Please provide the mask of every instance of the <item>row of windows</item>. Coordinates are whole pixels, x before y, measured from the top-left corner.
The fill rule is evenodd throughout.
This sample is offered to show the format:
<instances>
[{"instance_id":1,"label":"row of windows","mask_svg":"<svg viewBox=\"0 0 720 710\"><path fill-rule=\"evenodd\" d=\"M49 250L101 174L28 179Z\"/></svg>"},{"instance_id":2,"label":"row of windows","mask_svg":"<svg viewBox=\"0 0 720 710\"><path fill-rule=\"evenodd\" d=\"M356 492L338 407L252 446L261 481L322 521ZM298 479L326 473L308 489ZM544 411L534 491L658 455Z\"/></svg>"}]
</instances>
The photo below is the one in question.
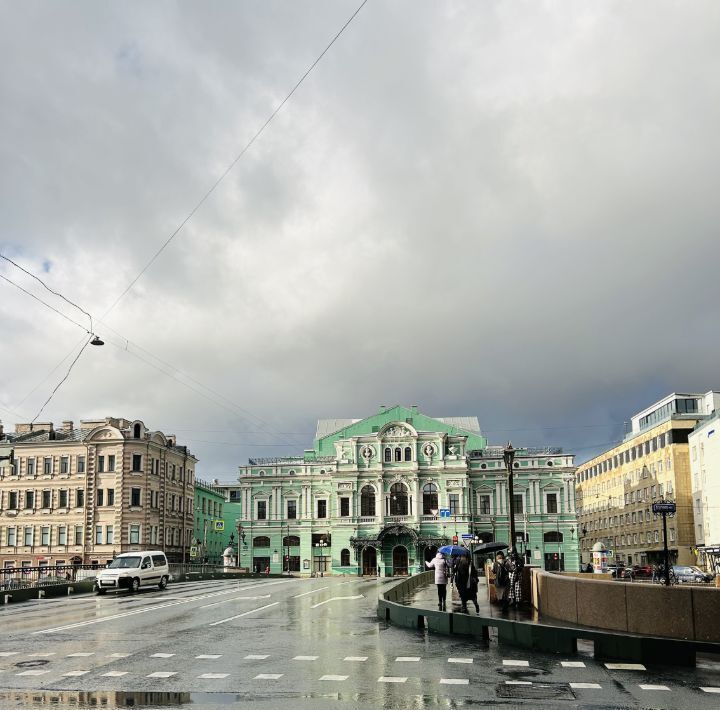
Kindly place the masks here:
<instances>
[{"instance_id":1,"label":"row of windows","mask_svg":"<svg viewBox=\"0 0 720 710\"><path fill-rule=\"evenodd\" d=\"M28 490L23 493L16 491L10 491L7 495L7 510L19 510L22 502L22 509L29 510L35 509L36 504L42 509L53 509L53 491L48 489L40 491ZM96 507L115 506L115 488L96 489ZM58 489L56 499L57 507L63 509L71 507L71 491L67 489ZM181 495L169 494L168 499L170 511L184 512L184 499ZM138 507L142 506L142 489L138 487L130 487L129 502L130 506ZM74 507L79 508L85 506L85 489L79 488L74 491ZM159 508L159 491L150 491L150 508ZM192 512L192 498L187 499L188 512Z\"/></svg>"},{"instance_id":2,"label":"row of windows","mask_svg":"<svg viewBox=\"0 0 720 710\"><path fill-rule=\"evenodd\" d=\"M84 528L81 524L73 526L10 526L0 530L0 546L14 547L19 546L31 547L37 545L42 546L59 545L57 546L74 545L79 546L83 545ZM94 541L96 545L103 544L114 544L114 526L97 524L94 529ZM128 524L127 529L127 540L129 544L139 544L143 543L142 524ZM182 535L182 530L175 527L165 527L165 544L179 546ZM160 544L160 530L158 526L148 525L147 529L146 542L151 545ZM192 531L186 528L186 544L188 544Z\"/></svg>"},{"instance_id":3,"label":"row of windows","mask_svg":"<svg viewBox=\"0 0 720 710\"><path fill-rule=\"evenodd\" d=\"M200 501L202 514L208 514L213 517L222 517L223 504L215 500L207 499L205 496L201 496Z\"/></svg>"},{"instance_id":4,"label":"row of windows","mask_svg":"<svg viewBox=\"0 0 720 710\"><path fill-rule=\"evenodd\" d=\"M390 447L385 447L384 452L384 461L387 462L393 462L391 461L399 462L403 460L403 452L405 461L412 461L412 451L411 447L405 447L404 450L400 447L393 448L394 450Z\"/></svg>"},{"instance_id":5,"label":"row of windows","mask_svg":"<svg viewBox=\"0 0 720 710\"><path fill-rule=\"evenodd\" d=\"M606 539L605 542L615 546L625 546L643 544L657 544L662 542L662 533L658 530L615 536ZM668 542L676 542L676 530L673 528L668 528ZM583 547L587 548L591 548L594 543L594 538L583 542Z\"/></svg>"}]
</instances>

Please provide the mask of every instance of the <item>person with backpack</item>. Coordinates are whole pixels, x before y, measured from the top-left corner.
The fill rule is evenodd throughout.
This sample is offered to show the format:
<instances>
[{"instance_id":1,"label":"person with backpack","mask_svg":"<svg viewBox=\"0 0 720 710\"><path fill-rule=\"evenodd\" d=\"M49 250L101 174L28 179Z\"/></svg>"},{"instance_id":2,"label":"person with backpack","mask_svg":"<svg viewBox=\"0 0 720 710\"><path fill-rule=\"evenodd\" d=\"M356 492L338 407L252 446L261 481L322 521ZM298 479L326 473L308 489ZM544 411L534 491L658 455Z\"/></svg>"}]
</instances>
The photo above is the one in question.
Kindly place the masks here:
<instances>
[{"instance_id":1,"label":"person with backpack","mask_svg":"<svg viewBox=\"0 0 720 710\"><path fill-rule=\"evenodd\" d=\"M471 560L468 557L464 556L457 561L455 569L455 583L462 603L461 612L468 612L467 605L469 601L473 602L477 613L479 613L479 605L477 600L478 580L478 574L477 569Z\"/></svg>"},{"instance_id":2,"label":"person with backpack","mask_svg":"<svg viewBox=\"0 0 720 710\"><path fill-rule=\"evenodd\" d=\"M502 551L498 552L492 569L495 580L496 596L498 602L501 603L503 611L507 611L508 607L509 579L509 575L504 554Z\"/></svg>"},{"instance_id":3,"label":"person with backpack","mask_svg":"<svg viewBox=\"0 0 720 710\"><path fill-rule=\"evenodd\" d=\"M450 576L450 568L442 553L438 552L435 557L431 562L425 562L427 568L435 568L435 583L437 587L438 599L438 608L441 610L446 610L447 582Z\"/></svg>"}]
</instances>

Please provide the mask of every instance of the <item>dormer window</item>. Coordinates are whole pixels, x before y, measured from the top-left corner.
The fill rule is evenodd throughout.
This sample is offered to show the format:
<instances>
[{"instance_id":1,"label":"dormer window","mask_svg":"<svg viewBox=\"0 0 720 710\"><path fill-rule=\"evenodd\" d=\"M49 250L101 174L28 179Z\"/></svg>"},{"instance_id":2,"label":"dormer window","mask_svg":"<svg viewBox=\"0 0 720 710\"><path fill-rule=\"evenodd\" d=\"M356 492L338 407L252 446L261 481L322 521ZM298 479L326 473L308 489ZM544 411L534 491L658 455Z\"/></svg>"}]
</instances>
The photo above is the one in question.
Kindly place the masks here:
<instances>
[{"instance_id":1,"label":"dormer window","mask_svg":"<svg viewBox=\"0 0 720 710\"><path fill-rule=\"evenodd\" d=\"M133 428L133 437L138 440L141 436L141 425L138 423L136 423Z\"/></svg>"}]
</instances>

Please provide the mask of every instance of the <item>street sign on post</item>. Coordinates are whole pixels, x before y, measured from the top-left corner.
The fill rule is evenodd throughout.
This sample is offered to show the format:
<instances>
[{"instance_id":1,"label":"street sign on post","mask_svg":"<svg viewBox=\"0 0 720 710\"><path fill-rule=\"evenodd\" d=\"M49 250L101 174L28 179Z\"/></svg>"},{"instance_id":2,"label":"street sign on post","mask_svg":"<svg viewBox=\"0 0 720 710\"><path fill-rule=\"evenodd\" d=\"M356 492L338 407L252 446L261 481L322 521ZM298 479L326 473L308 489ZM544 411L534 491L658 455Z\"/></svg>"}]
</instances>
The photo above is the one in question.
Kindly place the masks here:
<instances>
[{"instance_id":1,"label":"street sign on post","mask_svg":"<svg viewBox=\"0 0 720 710\"><path fill-rule=\"evenodd\" d=\"M215 520L214 523L214 530L218 532L223 532L224 530L224 520Z\"/></svg>"},{"instance_id":2,"label":"street sign on post","mask_svg":"<svg viewBox=\"0 0 720 710\"><path fill-rule=\"evenodd\" d=\"M190 557L193 558L197 557L197 547L195 546L191 546L190 551Z\"/></svg>"},{"instance_id":3,"label":"street sign on post","mask_svg":"<svg viewBox=\"0 0 720 710\"><path fill-rule=\"evenodd\" d=\"M450 513L450 509L440 509L439 514L440 514L440 518L450 518L451 514Z\"/></svg>"},{"instance_id":4,"label":"street sign on post","mask_svg":"<svg viewBox=\"0 0 720 710\"><path fill-rule=\"evenodd\" d=\"M676 502L657 502L652 504L652 509L653 513L658 514L663 514L661 513L669 514L676 513Z\"/></svg>"},{"instance_id":5,"label":"street sign on post","mask_svg":"<svg viewBox=\"0 0 720 710\"><path fill-rule=\"evenodd\" d=\"M462 539L465 540L472 539L473 537L473 535L468 533L465 533L461 535Z\"/></svg>"}]
</instances>

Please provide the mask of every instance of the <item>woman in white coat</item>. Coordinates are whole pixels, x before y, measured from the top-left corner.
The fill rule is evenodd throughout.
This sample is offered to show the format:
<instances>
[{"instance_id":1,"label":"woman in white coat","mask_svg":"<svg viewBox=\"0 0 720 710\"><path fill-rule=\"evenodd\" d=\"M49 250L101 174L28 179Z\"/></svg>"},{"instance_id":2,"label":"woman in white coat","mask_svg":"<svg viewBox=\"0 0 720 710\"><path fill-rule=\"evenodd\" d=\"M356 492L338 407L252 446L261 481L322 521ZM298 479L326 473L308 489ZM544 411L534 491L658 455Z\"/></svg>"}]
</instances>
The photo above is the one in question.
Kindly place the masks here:
<instances>
[{"instance_id":1,"label":"woman in white coat","mask_svg":"<svg viewBox=\"0 0 720 710\"><path fill-rule=\"evenodd\" d=\"M443 555L439 551L433 560L425 563L427 568L435 568L435 583L437 587L438 597L438 608L441 610L446 610L446 605L447 585L450 574L450 569Z\"/></svg>"}]
</instances>

